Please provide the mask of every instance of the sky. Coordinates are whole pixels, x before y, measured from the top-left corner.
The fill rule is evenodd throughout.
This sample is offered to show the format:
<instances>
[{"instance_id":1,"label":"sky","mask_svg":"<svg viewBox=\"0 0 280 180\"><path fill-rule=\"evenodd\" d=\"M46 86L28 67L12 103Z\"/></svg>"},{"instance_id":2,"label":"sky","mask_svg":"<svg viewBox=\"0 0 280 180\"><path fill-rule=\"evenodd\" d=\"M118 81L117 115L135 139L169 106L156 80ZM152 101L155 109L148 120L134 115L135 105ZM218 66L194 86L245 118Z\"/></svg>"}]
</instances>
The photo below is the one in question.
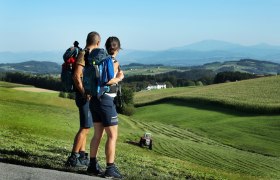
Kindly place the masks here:
<instances>
[{"instance_id":1,"label":"sky","mask_svg":"<svg viewBox=\"0 0 280 180\"><path fill-rule=\"evenodd\" d=\"M129 0L108 0L104 1L98 0L83 0L81 1L69 0L0 0L0 52L7 51L15 52L32 51L54 51L67 49L76 40L80 42L80 46L84 47L87 34L92 31L96 31L100 33L103 45L109 36L117 36L121 41L123 49L146 50L161 50L178 47L208 39L219 40L246 45L252 45L261 43L265 43L273 45L280 45L280 0L143 0L139 1Z\"/></svg>"}]
</instances>

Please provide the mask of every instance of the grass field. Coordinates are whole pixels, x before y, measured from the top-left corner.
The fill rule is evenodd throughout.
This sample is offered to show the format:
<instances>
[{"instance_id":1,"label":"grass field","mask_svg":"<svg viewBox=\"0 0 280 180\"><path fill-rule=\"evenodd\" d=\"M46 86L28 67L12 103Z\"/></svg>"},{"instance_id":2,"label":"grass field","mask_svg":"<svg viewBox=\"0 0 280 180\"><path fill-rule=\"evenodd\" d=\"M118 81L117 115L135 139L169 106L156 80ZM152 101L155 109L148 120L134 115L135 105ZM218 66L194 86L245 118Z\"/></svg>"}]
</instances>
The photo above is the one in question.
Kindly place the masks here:
<instances>
[{"instance_id":1,"label":"grass field","mask_svg":"<svg viewBox=\"0 0 280 180\"><path fill-rule=\"evenodd\" d=\"M157 74L164 73L172 71L179 71L181 70L176 67L168 66L136 66L130 66L128 69L127 67L123 69L126 76L141 75L153 75Z\"/></svg>"},{"instance_id":2,"label":"grass field","mask_svg":"<svg viewBox=\"0 0 280 180\"><path fill-rule=\"evenodd\" d=\"M173 104L166 103L138 108L137 113L132 117L135 122L141 122L147 130L152 132L157 140L160 139L156 145L155 151L166 156L177 158L195 163L200 165L230 172L242 173L256 176L279 177L280 173L280 141L278 137L280 136L280 115L270 116L255 116L248 114L235 113L225 109L204 106L203 110L196 106L188 106L184 104L173 102Z\"/></svg>"},{"instance_id":3,"label":"grass field","mask_svg":"<svg viewBox=\"0 0 280 180\"><path fill-rule=\"evenodd\" d=\"M150 103L165 98L178 99L186 101L193 102L207 103L225 106L236 109L240 111L244 111L258 113L280 113L280 90L279 86L280 82L280 76L275 76L271 77L268 77L229 83L218 84L201 87L194 87L172 88L163 90L143 91L136 94L135 99L135 103L139 105L144 104Z\"/></svg>"},{"instance_id":4,"label":"grass field","mask_svg":"<svg viewBox=\"0 0 280 180\"><path fill-rule=\"evenodd\" d=\"M116 162L126 179L280 179L280 139L280 115L274 114L255 115L254 113L243 113L219 106L181 101L172 98L171 101L151 104L137 108L136 114L130 117L120 115L120 131L117 148L117 157ZM71 149L72 141L78 127L78 113L73 100L60 98L54 93L41 93L20 91L10 88L18 85L0 82L0 161L56 169L66 171L70 171L64 167L64 163ZM209 92L213 97L216 92L221 97L227 98L227 91L221 90L223 96L218 93L219 88L235 89L237 92L238 87L244 87L243 94L247 90L241 82L224 84L207 87L170 89L162 91L143 92L136 94L136 103L147 103L176 94L176 96L188 97L190 93L195 94L199 97ZM152 132L154 139L154 147L152 151L127 143L127 141L138 142L139 138L146 131ZM279 101L273 92L276 85L272 84L268 89L259 85L260 90L271 91L268 96L272 105L277 107ZM251 95L245 96L251 107L264 99L257 94L260 100L256 101ZM104 168L104 140L100 148L100 158L101 164ZM245 81L249 88L252 84L265 83L257 79L258 83L250 81ZM273 82L269 78L262 81ZM77 173L84 173L82 170ZM241 98L242 102L246 100Z\"/></svg>"}]
</instances>

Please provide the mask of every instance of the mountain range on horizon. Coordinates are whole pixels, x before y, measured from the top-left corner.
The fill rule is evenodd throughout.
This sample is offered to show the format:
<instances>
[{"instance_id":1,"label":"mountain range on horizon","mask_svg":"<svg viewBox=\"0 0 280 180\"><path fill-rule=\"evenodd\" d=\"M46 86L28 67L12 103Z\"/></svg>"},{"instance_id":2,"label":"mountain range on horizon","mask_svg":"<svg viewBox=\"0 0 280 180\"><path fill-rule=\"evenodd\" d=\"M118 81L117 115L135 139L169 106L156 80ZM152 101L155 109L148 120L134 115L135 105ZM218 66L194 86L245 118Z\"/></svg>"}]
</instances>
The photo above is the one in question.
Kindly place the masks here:
<instances>
[{"instance_id":1,"label":"mountain range on horizon","mask_svg":"<svg viewBox=\"0 0 280 180\"><path fill-rule=\"evenodd\" d=\"M157 74L157 70L161 69L159 73L164 73L172 71L177 71L204 70L206 71L210 70L216 73L227 71L233 72L236 71L249 73L253 74L264 75L270 74L271 75L275 75L280 73L280 64L268 61L263 61L251 59L240 59L242 60L235 61L215 62L207 63L202 65L181 67L175 66L164 66L160 64L148 64L132 63L127 65L123 65L122 68L127 76L136 75L151 75L151 71L152 73ZM61 73L61 65L57 63L53 62L43 61L24 61L26 62L14 63L6 63L0 64L0 73L13 72L19 72L35 74L48 74L57 75ZM130 71L135 70L137 71Z\"/></svg>"},{"instance_id":2,"label":"mountain range on horizon","mask_svg":"<svg viewBox=\"0 0 280 180\"><path fill-rule=\"evenodd\" d=\"M270 61L273 62L280 63L280 46L266 44L264 43L259 44L250 46L246 46L234 43L227 42L223 41L213 40L206 40L179 47L169 48L171 49L157 51L141 50L132 50L128 49L122 50L119 54L118 58L122 64L136 63L149 64L154 64L173 65L178 66L201 65L206 63L228 61L237 60L247 58ZM62 51L31 51L27 52L0 52L0 63L12 63L28 61L32 60L37 61L46 61L55 62L61 64L63 61L62 56L64 52Z\"/></svg>"}]
</instances>

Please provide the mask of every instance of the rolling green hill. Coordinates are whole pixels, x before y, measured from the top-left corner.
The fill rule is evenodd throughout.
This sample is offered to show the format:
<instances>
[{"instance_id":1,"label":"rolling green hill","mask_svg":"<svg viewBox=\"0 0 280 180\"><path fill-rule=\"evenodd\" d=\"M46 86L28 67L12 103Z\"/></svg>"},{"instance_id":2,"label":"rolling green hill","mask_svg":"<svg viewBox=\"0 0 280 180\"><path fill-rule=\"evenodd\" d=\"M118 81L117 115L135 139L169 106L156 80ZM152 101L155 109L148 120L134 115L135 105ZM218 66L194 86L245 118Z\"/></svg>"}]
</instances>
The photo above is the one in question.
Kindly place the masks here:
<instances>
[{"instance_id":1,"label":"rolling green hill","mask_svg":"<svg viewBox=\"0 0 280 180\"><path fill-rule=\"evenodd\" d=\"M153 103L155 101L167 101L170 99L175 99L180 101L189 102L196 102L214 104L218 104L243 111L255 112L258 113L280 113L280 90L279 86L280 82L280 76L273 76L271 77L267 77L228 83L209 85L210 86L196 87L170 88L170 89L147 91L143 91L136 94L135 99L135 103L139 106L145 104Z\"/></svg>"},{"instance_id":2,"label":"rolling green hill","mask_svg":"<svg viewBox=\"0 0 280 180\"><path fill-rule=\"evenodd\" d=\"M131 118L136 122L146 123L149 130L159 138L163 136L171 138L168 140L163 140L159 142L160 149L155 149L159 153L171 157L175 157L213 168L228 170L232 172L242 172L246 174L262 174L267 171L267 175L274 172L278 175L279 167L280 142L279 138L280 132L280 117L279 113L280 105L279 89L280 77L269 77L250 80L202 87L184 88L177 88L171 89L140 92L136 94L135 101L138 104L137 113ZM268 164L264 163L269 159L274 160ZM275 112L278 114L273 115L268 112ZM259 170L265 167L269 169L259 171ZM246 110L248 113L235 110ZM263 113L267 113L267 115L260 115ZM168 142L177 142L173 144Z\"/></svg>"},{"instance_id":3,"label":"rolling green hill","mask_svg":"<svg viewBox=\"0 0 280 180\"><path fill-rule=\"evenodd\" d=\"M250 73L257 74L275 74L280 73L280 64L272 62L266 61L262 61L251 59L242 59L238 61L214 62L205 64L200 67L202 68L212 70L216 72L231 71L237 71Z\"/></svg>"},{"instance_id":4,"label":"rolling green hill","mask_svg":"<svg viewBox=\"0 0 280 180\"><path fill-rule=\"evenodd\" d=\"M61 70L61 65L58 64L54 62L42 61L25 61L27 62L15 63L6 63L0 64L0 72L23 72L27 73L44 74L60 74Z\"/></svg>"},{"instance_id":5,"label":"rolling green hill","mask_svg":"<svg viewBox=\"0 0 280 180\"><path fill-rule=\"evenodd\" d=\"M226 105L230 100L231 91L240 93L234 94L234 98L240 97L235 102L248 102L252 107L265 100L273 106L278 106L279 100L276 96L279 91L271 87L279 87L273 84L280 82L278 77L272 77L217 85L207 87L187 88L178 88L156 91L137 93L135 100L138 105L146 105L137 108L136 114L130 117L120 115L119 136L117 148L117 163L121 172L125 175L126 179L280 179L280 143L279 139L280 133L280 115L245 113L230 109L225 106L217 106L212 104L188 101L188 97L195 96L201 98L208 97L207 102L212 102L216 95L218 101L224 100ZM73 138L78 128L78 112L73 101L67 99L59 98L57 93L39 93L18 91L13 89L16 85L8 83L0 82L0 161L70 171L63 166L71 147ZM127 143L128 142L138 142L140 137L146 131L153 132L154 146L152 151ZM104 139L100 148L100 160L104 168ZM174 96L175 93L177 98L154 102L160 99ZM249 95L250 87L257 88L254 95ZM269 94L264 98L260 97L263 94ZM184 97L183 101L177 97ZM260 100L253 100L257 96Z\"/></svg>"},{"instance_id":6,"label":"rolling green hill","mask_svg":"<svg viewBox=\"0 0 280 180\"><path fill-rule=\"evenodd\" d=\"M150 75L169 72L172 71L187 71L197 69L211 70L216 73L220 72L229 71L236 71L249 73L254 74L275 74L280 73L280 64L272 62L266 61L262 61L251 59L242 59L238 61L233 61L217 62L207 63L203 65L195 66L184 67L176 66L160 65L149 65L133 63L128 65L125 65L122 67L125 72L126 77L127 76L138 75Z\"/></svg>"},{"instance_id":7,"label":"rolling green hill","mask_svg":"<svg viewBox=\"0 0 280 180\"><path fill-rule=\"evenodd\" d=\"M132 63L127 65L123 65L122 68L124 71L126 76L141 75L152 75L174 71L187 71L197 69L211 70L216 73L226 71L237 71L258 74L275 74L280 73L280 64L268 61L262 61L251 59L242 59L237 61L214 62L196 66L176 66L172 63L168 65L156 64L146 64ZM0 72L20 72L42 74L60 74L61 70L61 65L53 62L43 61L25 61L27 62L15 63L6 63L0 64Z\"/></svg>"}]
</instances>

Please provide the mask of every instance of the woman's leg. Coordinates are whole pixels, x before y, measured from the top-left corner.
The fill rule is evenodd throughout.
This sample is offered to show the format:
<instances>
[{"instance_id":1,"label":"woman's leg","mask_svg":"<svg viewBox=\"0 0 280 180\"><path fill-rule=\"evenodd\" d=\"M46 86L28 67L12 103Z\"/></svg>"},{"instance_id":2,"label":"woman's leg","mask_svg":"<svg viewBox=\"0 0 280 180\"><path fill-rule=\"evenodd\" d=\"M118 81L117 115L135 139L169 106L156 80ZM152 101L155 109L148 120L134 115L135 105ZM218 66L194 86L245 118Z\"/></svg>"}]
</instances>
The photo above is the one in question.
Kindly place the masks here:
<instances>
[{"instance_id":1,"label":"woman's leg","mask_svg":"<svg viewBox=\"0 0 280 180\"><path fill-rule=\"evenodd\" d=\"M105 127L105 130L107 134L107 139L105 148L106 162L109 163L114 163L115 157L116 144L118 133L118 125L114 125L114 126Z\"/></svg>"},{"instance_id":2,"label":"woman's leg","mask_svg":"<svg viewBox=\"0 0 280 180\"><path fill-rule=\"evenodd\" d=\"M96 158L98 150L99 145L102 137L103 136L104 128L101 122L98 122L94 123L94 135L91 141L90 146L90 157L92 158Z\"/></svg>"},{"instance_id":3,"label":"woman's leg","mask_svg":"<svg viewBox=\"0 0 280 180\"><path fill-rule=\"evenodd\" d=\"M98 122L94 123L94 135L91 141L90 146L90 162L89 166L87 170L87 172L91 174L98 175L102 173L101 167L100 166L98 162L96 156L97 158L98 149L102 136L103 136L104 128L101 122Z\"/></svg>"}]
</instances>

